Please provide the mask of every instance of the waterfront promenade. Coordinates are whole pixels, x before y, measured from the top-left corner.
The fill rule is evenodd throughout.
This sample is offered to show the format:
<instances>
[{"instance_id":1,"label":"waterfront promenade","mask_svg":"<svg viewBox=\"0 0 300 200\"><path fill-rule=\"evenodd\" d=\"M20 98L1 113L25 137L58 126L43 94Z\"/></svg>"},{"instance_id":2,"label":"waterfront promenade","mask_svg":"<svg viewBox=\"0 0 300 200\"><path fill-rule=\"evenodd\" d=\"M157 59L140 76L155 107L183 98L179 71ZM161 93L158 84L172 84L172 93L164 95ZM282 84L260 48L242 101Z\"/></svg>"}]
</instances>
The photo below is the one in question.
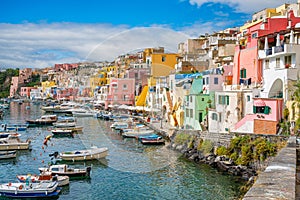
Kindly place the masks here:
<instances>
[{"instance_id":1,"label":"waterfront promenade","mask_svg":"<svg viewBox=\"0 0 300 200\"><path fill-rule=\"evenodd\" d=\"M300 199L300 191L297 191L297 169L298 165L297 160L297 140L296 136L291 136L287 142L287 146L280 150L277 155L272 162L268 165L266 169L258 175L257 179L253 185L248 192L244 195L243 200L265 200L269 199L272 200L276 199L285 200L289 200ZM154 128L158 130L163 134L168 134L169 130L173 128L167 123L163 123L163 125L160 123L147 123L149 127Z\"/></svg>"}]
</instances>

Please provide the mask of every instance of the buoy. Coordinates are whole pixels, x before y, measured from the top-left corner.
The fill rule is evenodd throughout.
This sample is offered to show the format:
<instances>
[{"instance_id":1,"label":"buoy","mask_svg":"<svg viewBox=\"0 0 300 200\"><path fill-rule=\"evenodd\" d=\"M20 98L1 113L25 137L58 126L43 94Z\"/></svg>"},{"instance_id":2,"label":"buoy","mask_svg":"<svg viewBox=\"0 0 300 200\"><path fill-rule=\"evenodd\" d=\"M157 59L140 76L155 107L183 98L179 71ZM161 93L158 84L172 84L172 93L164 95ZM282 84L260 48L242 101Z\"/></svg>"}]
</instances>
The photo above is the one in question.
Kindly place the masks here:
<instances>
[{"instance_id":1,"label":"buoy","mask_svg":"<svg viewBox=\"0 0 300 200\"><path fill-rule=\"evenodd\" d=\"M44 163L44 160L42 160L42 163Z\"/></svg>"},{"instance_id":2,"label":"buoy","mask_svg":"<svg viewBox=\"0 0 300 200\"><path fill-rule=\"evenodd\" d=\"M44 146L42 146L42 149L44 149Z\"/></svg>"},{"instance_id":3,"label":"buoy","mask_svg":"<svg viewBox=\"0 0 300 200\"><path fill-rule=\"evenodd\" d=\"M40 156L42 156L42 153L40 153Z\"/></svg>"},{"instance_id":4,"label":"buoy","mask_svg":"<svg viewBox=\"0 0 300 200\"><path fill-rule=\"evenodd\" d=\"M36 160L36 158L33 159Z\"/></svg>"}]
</instances>

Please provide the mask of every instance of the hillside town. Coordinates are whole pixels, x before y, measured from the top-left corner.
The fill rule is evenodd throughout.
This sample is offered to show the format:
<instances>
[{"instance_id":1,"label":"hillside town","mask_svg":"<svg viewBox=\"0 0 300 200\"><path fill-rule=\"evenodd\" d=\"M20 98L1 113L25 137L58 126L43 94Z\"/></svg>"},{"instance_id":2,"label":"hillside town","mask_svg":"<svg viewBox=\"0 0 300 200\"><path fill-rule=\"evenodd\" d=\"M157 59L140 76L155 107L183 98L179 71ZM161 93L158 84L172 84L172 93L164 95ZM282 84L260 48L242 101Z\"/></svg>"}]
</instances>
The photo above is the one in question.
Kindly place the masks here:
<instances>
[{"instance_id":1,"label":"hillside town","mask_svg":"<svg viewBox=\"0 0 300 200\"><path fill-rule=\"evenodd\" d=\"M204 34L196 38L192 38L178 44L178 53L167 53L164 47L150 47L137 52L120 55L111 62L89 62L56 64L52 67L41 69L24 68L19 70L19 76L12 78L9 98L29 99L34 101L39 100L51 99L59 101L73 101L92 102L94 106L104 110L123 110L141 112L148 117L160 119L169 126L180 129L207 131L213 133L227 133L278 134L294 134L299 128L299 108L295 103L296 84L300 76L300 2L292 4L284 4L276 8L268 8L253 14L252 19L240 27L229 28L218 32ZM30 80L32 75L40 75L41 86L23 87ZM285 127L280 126L284 119L287 123Z\"/></svg>"}]
</instances>

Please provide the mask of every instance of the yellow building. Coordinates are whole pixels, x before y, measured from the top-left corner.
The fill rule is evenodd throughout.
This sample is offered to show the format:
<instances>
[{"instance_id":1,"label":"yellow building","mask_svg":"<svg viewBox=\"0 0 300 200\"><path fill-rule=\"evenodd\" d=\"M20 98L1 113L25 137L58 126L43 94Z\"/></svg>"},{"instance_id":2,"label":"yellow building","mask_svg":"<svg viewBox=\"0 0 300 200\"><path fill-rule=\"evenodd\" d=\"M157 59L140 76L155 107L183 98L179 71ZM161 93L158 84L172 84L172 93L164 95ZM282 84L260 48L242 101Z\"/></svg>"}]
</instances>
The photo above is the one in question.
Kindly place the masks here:
<instances>
[{"instance_id":1,"label":"yellow building","mask_svg":"<svg viewBox=\"0 0 300 200\"><path fill-rule=\"evenodd\" d=\"M92 91L94 91L95 88L99 86L102 86L107 84L107 72L102 72L104 71L100 72L96 75L90 77L90 86Z\"/></svg>"},{"instance_id":2,"label":"yellow building","mask_svg":"<svg viewBox=\"0 0 300 200\"><path fill-rule=\"evenodd\" d=\"M46 90L46 89L50 88L57 85L56 84L54 81L45 81L41 83L42 87L42 92L45 92Z\"/></svg>"},{"instance_id":3,"label":"yellow building","mask_svg":"<svg viewBox=\"0 0 300 200\"><path fill-rule=\"evenodd\" d=\"M170 53L156 53L151 55L151 63L150 78L148 81L148 85L151 86L155 85L156 83L155 81L156 77L162 77L169 76L169 75L175 68L175 64L177 64L177 61L180 56L178 55L180 54Z\"/></svg>"}]
</instances>

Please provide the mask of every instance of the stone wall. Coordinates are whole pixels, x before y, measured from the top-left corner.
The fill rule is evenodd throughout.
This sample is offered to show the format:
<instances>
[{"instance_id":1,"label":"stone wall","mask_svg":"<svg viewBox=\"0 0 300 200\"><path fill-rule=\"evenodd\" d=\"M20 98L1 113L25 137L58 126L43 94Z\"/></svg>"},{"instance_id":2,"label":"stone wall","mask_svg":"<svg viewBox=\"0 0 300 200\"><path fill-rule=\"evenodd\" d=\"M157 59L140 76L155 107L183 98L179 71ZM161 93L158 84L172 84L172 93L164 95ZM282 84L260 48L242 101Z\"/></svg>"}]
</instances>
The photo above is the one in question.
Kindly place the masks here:
<instances>
[{"instance_id":1,"label":"stone wall","mask_svg":"<svg viewBox=\"0 0 300 200\"><path fill-rule=\"evenodd\" d=\"M288 141L287 147L283 148L274 159L272 163L269 164L265 171L260 174L254 184L251 188L245 195L243 199L246 200L261 200L274 199L291 200L296 199L296 167L297 163L296 142L296 137L291 137Z\"/></svg>"}]
</instances>

